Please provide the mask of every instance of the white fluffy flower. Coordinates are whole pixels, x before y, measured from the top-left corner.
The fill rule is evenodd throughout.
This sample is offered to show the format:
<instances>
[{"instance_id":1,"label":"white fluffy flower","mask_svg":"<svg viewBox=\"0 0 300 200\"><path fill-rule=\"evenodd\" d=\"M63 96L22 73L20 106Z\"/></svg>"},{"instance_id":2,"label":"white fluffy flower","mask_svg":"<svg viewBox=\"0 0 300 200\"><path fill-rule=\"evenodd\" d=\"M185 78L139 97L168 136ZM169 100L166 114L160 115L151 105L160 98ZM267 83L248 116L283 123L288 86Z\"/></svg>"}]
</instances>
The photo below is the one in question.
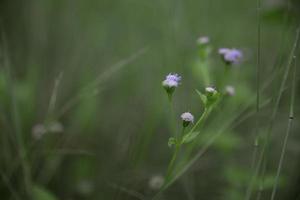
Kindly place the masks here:
<instances>
[{"instance_id":1,"label":"white fluffy flower","mask_svg":"<svg viewBox=\"0 0 300 200\"><path fill-rule=\"evenodd\" d=\"M193 123L194 121L194 117L191 113L187 112L186 112L181 115L181 119L185 122L188 122L191 123L189 122Z\"/></svg>"},{"instance_id":2,"label":"white fluffy flower","mask_svg":"<svg viewBox=\"0 0 300 200\"><path fill-rule=\"evenodd\" d=\"M206 87L205 90L207 93L215 93L216 92L215 88L211 87Z\"/></svg>"}]
</instances>

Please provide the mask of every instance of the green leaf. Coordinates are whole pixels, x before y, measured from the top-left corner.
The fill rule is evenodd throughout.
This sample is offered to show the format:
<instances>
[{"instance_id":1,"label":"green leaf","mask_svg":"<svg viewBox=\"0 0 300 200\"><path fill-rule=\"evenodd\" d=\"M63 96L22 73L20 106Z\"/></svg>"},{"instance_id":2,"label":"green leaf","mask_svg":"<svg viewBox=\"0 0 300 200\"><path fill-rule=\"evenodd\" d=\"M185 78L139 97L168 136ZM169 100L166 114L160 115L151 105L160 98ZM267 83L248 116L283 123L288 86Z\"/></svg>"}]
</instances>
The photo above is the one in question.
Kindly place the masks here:
<instances>
[{"instance_id":1,"label":"green leaf","mask_svg":"<svg viewBox=\"0 0 300 200\"><path fill-rule=\"evenodd\" d=\"M194 132L192 132L185 135L184 136L182 142L183 143L188 143L192 141L198 136L200 132L198 131Z\"/></svg>"},{"instance_id":2,"label":"green leaf","mask_svg":"<svg viewBox=\"0 0 300 200\"><path fill-rule=\"evenodd\" d=\"M206 105L207 103L207 99L206 95L202 94L200 91L196 90L196 91L200 98L203 104Z\"/></svg>"},{"instance_id":3,"label":"green leaf","mask_svg":"<svg viewBox=\"0 0 300 200\"><path fill-rule=\"evenodd\" d=\"M168 141L168 145L171 149L172 145L176 145L177 141L176 142L176 138L172 137L171 138L170 137Z\"/></svg>"},{"instance_id":4,"label":"green leaf","mask_svg":"<svg viewBox=\"0 0 300 200\"><path fill-rule=\"evenodd\" d=\"M53 194L44 188L40 186L36 185L34 186L33 187L33 200L58 200Z\"/></svg>"}]
</instances>

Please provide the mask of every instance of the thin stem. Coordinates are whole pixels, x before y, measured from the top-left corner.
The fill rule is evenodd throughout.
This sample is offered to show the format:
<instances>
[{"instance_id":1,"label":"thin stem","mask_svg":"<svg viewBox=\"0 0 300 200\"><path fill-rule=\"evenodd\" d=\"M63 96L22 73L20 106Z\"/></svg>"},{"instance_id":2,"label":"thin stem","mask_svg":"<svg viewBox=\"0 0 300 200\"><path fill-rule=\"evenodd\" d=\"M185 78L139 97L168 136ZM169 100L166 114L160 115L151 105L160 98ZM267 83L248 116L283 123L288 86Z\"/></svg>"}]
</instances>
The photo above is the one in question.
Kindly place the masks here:
<instances>
[{"instance_id":1,"label":"thin stem","mask_svg":"<svg viewBox=\"0 0 300 200\"><path fill-rule=\"evenodd\" d=\"M173 170L176 159L181 147L182 143L181 142L183 134L184 136L185 127L183 127L182 129L181 136L180 134L177 138L177 142L175 146L175 150L171 160L168 166L168 167L165 180L166 184L168 182L170 177L171 177Z\"/></svg>"},{"instance_id":2,"label":"thin stem","mask_svg":"<svg viewBox=\"0 0 300 200\"><path fill-rule=\"evenodd\" d=\"M249 200L250 198L252 193L253 185L260 171L264 160L266 156L266 152L269 145L269 142L273 128L275 120L275 118L277 114L280 101L284 90L285 90L285 86L288 76L291 66L293 60L298 44L300 32L300 27L299 27L296 32L296 37L291 51L289 60L282 78L280 86L278 95L275 100L275 103L268 128L266 138L264 141L257 165L255 171L255 172L250 181L250 183L246 193L246 198L244 199ZM262 172L262 178L264 174Z\"/></svg>"},{"instance_id":3,"label":"thin stem","mask_svg":"<svg viewBox=\"0 0 300 200\"><path fill-rule=\"evenodd\" d=\"M16 141L18 148L17 150L21 160L22 168L24 179L24 186L26 194L29 198L31 195L31 186L32 188L31 176L30 167L27 159L26 152L25 144L22 131L19 113L16 96L15 93L15 89L11 74L11 69L7 47L7 46L4 33L1 34L1 39L3 43L4 49L3 54L4 62L3 64L5 68L8 88L7 88L10 93L11 109L12 116L14 128L15 133Z\"/></svg>"},{"instance_id":4,"label":"thin stem","mask_svg":"<svg viewBox=\"0 0 300 200\"><path fill-rule=\"evenodd\" d=\"M275 181L273 187L271 198L271 200L274 200L275 198L276 193L278 184L278 182L282 167L285 153L286 151L287 144L291 128L293 119L294 119L294 106L296 82L296 56L294 56L294 64L295 64L294 68L293 81L292 88L292 92L290 106L290 110L289 115L288 124L285 137L284 140L283 146L281 152L280 158L276 175Z\"/></svg>"},{"instance_id":5,"label":"thin stem","mask_svg":"<svg viewBox=\"0 0 300 200\"><path fill-rule=\"evenodd\" d=\"M169 163L165 179L165 182L168 182L171 176L174 166L178 153L180 150L181 144L176 144L175 146L175 150L172 157L171 161Z\"/></svg>"},{"instance_id":6,"label":"thin stem","mask_svg":"<svg viewBox=\"0 0 300 200\"><path fill-rule=\"evenodd\" d=\"M200 125L209 113L210 111L210 109L205 108L204 111L201 116L189 132L188 134L194 132L196 128Z\"/></svg>"},{"instance_id":7,"label":"thin stem","mask_svg":"<svg viewBox=\"0 0 300 200\"><path fill-rule=\"evenodd\" d=\"M257 0L257 49L256 72L256 105L255 110L256 114L255 121L255 133L254 144L253 149L254 147L253 154L253 158L252 162L251 167L255 174L255 167L257 156L258 151L259 147L259 139L258 141L259 135L259 126L260 106L260 82L261 62L261 0ZM249 199L251 196L251 191L248 196L248 197L245 198ZM251 189L249 185L248 191Z\"/></svg>"},{"instance_id":8,"label":"thin stem","mask_svg":"<svg viewBox=\"0 0 300 200\"><path fill-rule=\"evenodd\" d=\"M169 99L170 116L171 119L170 124L173 137L174 136L176 136L176 121L174 109L173 105L172 96L170 95L168 95Z\"/></svg>"}]
</instances>

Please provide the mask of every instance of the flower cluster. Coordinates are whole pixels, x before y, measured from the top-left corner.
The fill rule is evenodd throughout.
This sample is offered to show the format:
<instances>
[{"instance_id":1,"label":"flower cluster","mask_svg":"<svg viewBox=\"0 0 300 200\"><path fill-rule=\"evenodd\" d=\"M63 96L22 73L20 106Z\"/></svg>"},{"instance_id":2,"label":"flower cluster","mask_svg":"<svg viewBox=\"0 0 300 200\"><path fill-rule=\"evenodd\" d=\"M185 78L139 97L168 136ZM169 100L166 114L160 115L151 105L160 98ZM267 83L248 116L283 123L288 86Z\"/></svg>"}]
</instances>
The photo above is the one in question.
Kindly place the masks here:
<instances>
[{"instance_id":1,"label":"flower cluster","mask_svg":"<svg viewBox=\"0 0 300 200\"><path fill-rule=\"evenodd\" d=\"M236 49L220 48L219 50L219 54L220 54L225 63L230 65L232 64L236 64L240 63L241 59L242 61L243 55L241 51Z\"/></svg>"},{"instance_id":2,"label":"flower cluster","mask_svg":"<svg viewBox=\"0 0 300 200\"><path fill-rule=\"evenodd\" d=\"M163 86L166 87L170 88L175 87L176 87L180 84L181 78L178 74L174 73L171 73L167 75L165 80L163 82Z\"/></svg>"}]
</instances>

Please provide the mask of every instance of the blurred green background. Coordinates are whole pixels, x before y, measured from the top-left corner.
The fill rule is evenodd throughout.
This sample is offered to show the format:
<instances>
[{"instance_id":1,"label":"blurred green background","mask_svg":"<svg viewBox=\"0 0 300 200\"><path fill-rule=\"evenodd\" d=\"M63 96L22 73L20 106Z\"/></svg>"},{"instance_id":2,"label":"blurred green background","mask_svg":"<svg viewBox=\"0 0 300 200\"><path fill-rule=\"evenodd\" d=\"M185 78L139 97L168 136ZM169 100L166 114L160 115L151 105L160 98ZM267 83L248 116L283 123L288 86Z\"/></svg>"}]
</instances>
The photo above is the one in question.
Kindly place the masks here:
<instances>
[{"instance_id":1,"label":"blurred green background","mask_svg":"<svg viewBox=\"0 0 300 200\"><path fill-rule=\"evenodd\" d=\"M256 1L250 0L84 0L0 0L1 42L0 95L0 129L1 139L0 164L1 170L0 193L1 199L28 199L24 194L25 188L20 154L26 158L36 200L130 199L150 199L158 191L149 184L154 177L164 176L172 151L166 144L171 132L168 100L160 84L167 73L176 72L183 76L183 80L174 97L174 108L178 123L181 112L190 111L198 118L203 109L194 89L203 90L207 78L197 65L198 53L196 41L199 36L209 36L212 49L209 61L209 84L217 86L224 75L224 65L217 54L217 49L221 47L238 48L243 50L245 59L241 65L234 68L227 81L236 87L236 95L227 99L207 120L197 141L200 150L210 138L230 121L231 127L227 128L192 167L162 195L161 199L181 199L196 200L200 199L225 200L244 199L253 172L251 165L253 158L256 119L262 133L268 126L274 103L265 104L258 116L246 116L255 110L256 80L257 22ZM261 83L269 82L268 87L260 93L262 102L276 97L294 40L300 12L300 1L262 0L261 23ZM300 147L299 124L297 119L299 91L298 86L295 110L296 115L289 140L277 195L278 199L299 199L300 175ZM256 199L257 189L263 185L262 199L268 199L272 188L288 120L291 79L289 78L280 104L271 141L264 182L255 184L252 199ZM23 149L16 141L19 134L23 140ZM47 132L40 138L33 134L40 131Z\"/></svg>"}]
</instances>

